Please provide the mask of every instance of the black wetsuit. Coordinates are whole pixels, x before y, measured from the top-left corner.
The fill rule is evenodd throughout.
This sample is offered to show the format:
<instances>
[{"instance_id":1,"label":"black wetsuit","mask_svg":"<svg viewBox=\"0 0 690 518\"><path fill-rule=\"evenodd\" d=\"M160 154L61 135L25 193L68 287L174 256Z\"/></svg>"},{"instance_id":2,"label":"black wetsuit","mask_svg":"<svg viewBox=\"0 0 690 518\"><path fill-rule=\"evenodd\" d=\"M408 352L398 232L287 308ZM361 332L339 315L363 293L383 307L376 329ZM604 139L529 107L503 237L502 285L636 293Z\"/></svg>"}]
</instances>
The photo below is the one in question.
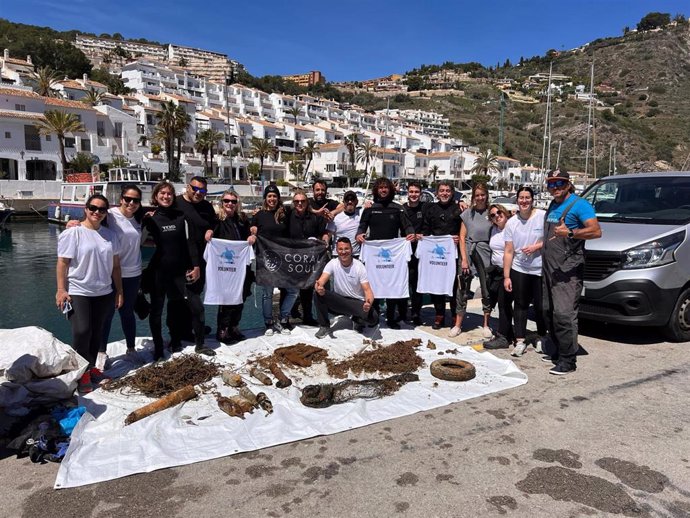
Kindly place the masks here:
<instances>
[{"instance_id":1,"label":"black wetsuit","mask_svg":"<svg viewBox=\"0 0 690 518\"><path fill-rule=\"evenodd\" d=\"M412 242L412 256L408 264L409 270L409 286L411 313L412 322L419 322L422 304L423 300L423 296L417 292L418 274L418 260L415 254L417 246L417 242ZM413 207L406 203L402 206L414 229L414 234L422 234L423 218L423 212L425 203L420 202ZM405 316L406 310L400 314Z\"/></svg>"},{"instance_id":2,"label":"black wetsuit","mask_svg":"<svg viewBox=\"0 0 690 518\"><path fill-rule=\"evenodd\" d=\"M189 290L186 281L186 272L201 265L195 240L194 228L186 222L185 214L175 208L158 208L154 215L144 220L144 226L155 242L156 249L149 266L152 283L150 287L151 295L151 309L149 321L155 347L155 357L160 358L163 353L163 346L161 318L166 295L169 301L167 323L171 338L171 347L178 348L185 332L185 322L180 319L180 306L189 308L192 315L196 346L204 346L204 309L199 294Z\"/></svg>"},{"instance_id":3,"label":"black wetsuit","mask_svg":"<svg viewBox=\"0 0 690 518\"><path fill-rule=\"evenodd\" d=\"M461 224L461 216L462 212L455 201L452 199L445 203L440 202L426 204L424 208L423 226L422 231L423 235L438 236L448 235L455 236L459 235ZM437 317L445 316L446 295L433 295L431 296L435 311ZM451 297L450 302L451 311L454 312L456 307L457 275L456 275Z\"/></svg>"}]
</instances>

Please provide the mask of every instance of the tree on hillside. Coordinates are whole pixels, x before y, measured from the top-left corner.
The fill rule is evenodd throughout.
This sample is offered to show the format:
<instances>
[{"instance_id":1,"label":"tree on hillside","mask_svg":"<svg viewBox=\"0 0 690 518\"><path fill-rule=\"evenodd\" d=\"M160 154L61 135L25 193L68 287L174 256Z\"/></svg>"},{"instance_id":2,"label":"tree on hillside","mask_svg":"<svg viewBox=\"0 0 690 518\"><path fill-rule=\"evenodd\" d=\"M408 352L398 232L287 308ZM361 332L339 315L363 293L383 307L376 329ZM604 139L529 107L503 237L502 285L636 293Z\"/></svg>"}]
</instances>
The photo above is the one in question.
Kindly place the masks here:
<instances>
[{"instance_id":1,"label":"tree on hillside","mask_svg":"<svg viewBox=\"0 0 690 518\"><path fill-rule=\"evenodd\" d=\"M369 164L375 156L376 150L376 144L372 141L365 141L358 144L357 149L357 161L364 162L365 164L365 177L369 172Z\"/></svg>"},{"instance_id":2,"label":"tree on hillside","mask_svg":"<svg viewBox=\"0 0 690 518\"><path fill-rule=\"evenodd\" d=\"M87 105L94 106L99 105L103 103L104 98L104 94L93 87L89 89L84 97L79 100Z\"/></svg>"},{"instance_id":3,"label":"tree on hillside","mask_svg":"<svg viewBox=\"0 0 690 518\"><path fill-rule=\"evenodd\" d=\"M309 168L313 160L314 156L320 156L321 154L319 150L319 143L311 139L306 142L305 146L301 150L302 157L307 161L305 169L306 174L305 181L309 176Z\"/></svg>"},{"instance_id":4,"label":"tree on hillside","mask_svg":"<svg viewBox=\"0 0 690 518\"><path fill-rule=\"evenodd\" d=\"M185 138L187 129L191 123L191 119L185 111L183 107L175 105L174 101L167 101L162 104L162 111L156 115L158 120L156 127L154 138L164 143L168 164L168 173L172 179L177 176L180 170L181 145ZM177 157L175 157L175 148L177 148Z\"/></svg>"},{"instance_id":5,"label":"tree on hillside","mask_svg":"<svg viewBox=\"0 0 690 518\"><path fill-rule=\"evenodd\" d=\"M640 31L649 30L665 26L669 24L671 20L669 13L651 12L643 17L637 25L637 30Z\"/></svg>"},{"instance_id":6,"label":"tree on hillside","mask_svg":"<svg viewBox=\"0 0 690 518\"><path fill-rule=\"evenodd\" d=\"M356 149L359 143L361 137L358 133L353 133L346 136L345 139L344 144L348 150L348 152L350 159L351 167L346 171L346 175L348 179L348 188L350 187L350 183L351 177L356 175L356 168L355 164L356 160Z\"/></svg>"},{"instance_id":7,"label":"tree on hillside","mask_svg":"<svg viewBox=\"0 0 690 518\"><path fill-rule=\"evenodd\" d=\"M44 113L45 120L36 124L38 130L41 135L56 135L58 140L60 157L64 173L68 166L67 159L65 153L65 136L69 133L84 132L85 130L82 124L78 119L76 115L59 110L49 110Z\"/></svg>"},{"instance_id":8,"label":"tree on hillside","mask_svg":"<svg viewBox=\"0 0 690 518\"><path fill-rule=\"evenodd\" d=\"M195 147L197 151L203 154L205 165L204 170L206 175L209 175L209 171L213 176L213 161L214 151L224 138L224 134L212 128L208 128L198 132L195 143ZM211 169L209 170L209 155L210 153Z\"/></svg>"},{"instance_id":9,"label":"tree on hillside","mask_svg":"<svg viewBox=\"0 0 690 518\"><path fill-rule=\"evenodd\" d=\"M435 186L436 181L436 177L439 171L439 169L438 165L433 165L429 170L429 172L431 176L431 182L432 186Z\"/></svg>"},{"instance_id":10,"label":"tree on hillside","mask_svg":"<svg viewBox=\"0 0 690 518\"><path fill-rule=\"evenodd\" d=\"M40 67L32 74L32 81L35 85L35 91L40 95L46 97L54 97L57 93L53 88L58 78L54 71L45 65L44 67Z\"/></svg>"},{"instance_id":11,"label":"tree on hillside","mask_svg":"<svg viewBox=\"0 0 690 518\"><path fill-rule=\"evenodd\" d=\"M296 126L298 123L298 118L301 114L301 110L299 107L295 106L291 108L287 110L286 109L286 114L293 117L294 123Z\"/></svg>"},{"instance_id":12,"label":"tree on hillside","mask_svg":"<svg viewBox=\"0 0 690 518\"><path fill-rule=\"evenodd\" d=\"M105 84L109 92L114 95L125 95L131 93L132 89L128 88L120 77L109 73L108 71L102 68L98 68L93 70L90 76L93 81L99 82Z\"/></svg>"},{"instance_id":13,"label":"tree on hillside","mask_svg":"<svg viewBox=\"0 0 690 518\"><path fill-rule=\"evenodd\" d=\"M89 60L82 51L78 49L69 42L65 41L58 42L51 40L40 40L30 45L27 54L32 55L32 62L39 67L49 67L61 76L74 77L82 77L83 73L91 73L92 66Z\"/></svg>"},{"instance_id":14,"label":"tree on hillside","mask_svg":"<svg viewBox=\"0 0 690 518\"><path fill-rule=\"evenodd\" d=\"M478 174L491 176L491 172L500 172L500 167L498 159L489 148L477 156L473 166L470 170L470 174L476 175Z\"/></svg>"}]
</instances>

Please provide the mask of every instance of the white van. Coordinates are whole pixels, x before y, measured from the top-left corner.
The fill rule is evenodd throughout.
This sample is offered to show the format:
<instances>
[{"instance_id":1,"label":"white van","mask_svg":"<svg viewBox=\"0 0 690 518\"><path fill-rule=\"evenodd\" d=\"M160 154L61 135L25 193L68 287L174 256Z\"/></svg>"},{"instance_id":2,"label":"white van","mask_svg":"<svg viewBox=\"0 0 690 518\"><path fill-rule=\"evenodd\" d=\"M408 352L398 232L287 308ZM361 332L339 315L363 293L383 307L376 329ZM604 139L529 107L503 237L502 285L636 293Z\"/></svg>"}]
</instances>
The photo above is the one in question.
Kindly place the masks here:
<instances>
[{"instance_id":1,"label":"white van","mask_svg":"<svg viewBox=\"0 0 690 518\"><path fill-rule=\"evenodd\" d=\"M593 205L602 229L602 239L586 241L585 256L584 291L580 301L579 315L583 318L612 323L646 326L660 326L667 339L674 341L690 341L690 243L687 238L690 227L690 172L664 172L619 175L602 178L592 185L581 195Z\"/></svg>"}]
</instances>

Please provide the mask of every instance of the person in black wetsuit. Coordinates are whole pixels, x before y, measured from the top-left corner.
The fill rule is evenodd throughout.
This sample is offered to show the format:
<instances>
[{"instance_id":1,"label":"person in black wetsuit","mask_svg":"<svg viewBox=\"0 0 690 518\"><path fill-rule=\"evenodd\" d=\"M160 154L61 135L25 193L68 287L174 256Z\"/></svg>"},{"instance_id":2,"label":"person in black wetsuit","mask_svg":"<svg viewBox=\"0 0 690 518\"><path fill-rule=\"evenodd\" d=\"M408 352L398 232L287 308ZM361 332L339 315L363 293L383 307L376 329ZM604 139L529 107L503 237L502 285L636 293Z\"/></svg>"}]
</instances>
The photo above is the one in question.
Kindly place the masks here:
<instances>
[{"instance_id":1,"label":"person in black wetsuit","mask_svg":"<svg viewBox=\"0 0 690 518\"><path fill-rule=\"evenodd\" d=\"M367 239L366 234L368 229L368 239L375 240L394 239L404 235L410 241L415 240L414 228L410 222L402 206L392 201L395 194L395 189L392 181L384 176L376 180L372 189L374 201L371 207L364 209L357 232L357 242L362 243ZM406 299L386 299L386 320L389 327L395 329L401 329L395 317L395 308L399 307L398 312L405 311L406 305Z\"/></svg>"},{"instance_id":2,"label":"person in black wetsuit","mask_svg":"<svg viewBox=\"0 0 690 518\"><path fill-rule=\"evenodd\" d=\"M188 285L188 290L201 295L205 285L205 262L203 258L206 243L204 238L207 231L214 228L218 220L214 207L205 199L207 192L207 182L205 178L196 176L191 179L184 192L176 197L176 208L184 214L189 225L193 228L195 237L194 241L200 262L200 276L196 281ZM185 303L169 302L168 320L183 321L185 326L182 338L192 340L192 316ZM209 328L204 332L210 332Z\"/></svg>"},{"instance_id":3,"label":"person in black wetsuit","mask_svg":"<svg viewBox=\"0 0 690 518\"><path fill-rule=\"evenodd\" d=\"M212 356L216 353L204 345L204 308L199 294L189 289L190 284L200 279L200 260L195 242L194 227L188 223L183 213L175 207L174 186L167 182L162 182L155 186L152 195L152 205L157 207L153 215L144 219L144 226L155 242L156 249L149 266L151 281L149 288L151 295L151 306L149 322L154 342L154 360L162 359L164 352L161 317L166 297L169 301L186 304L192 315L197 353ZM185 323L168 317L168 325L170 333L170 347L173 352L181 351Z\"/></svg>"},{"instance_id":4,"label":"person in black wetsuit","mask_svg":"<svg viewBox=\"0 0 690 518\"><path fill-rule=\"evenodd\" d=\"M240 197L233 189L225 191L221 197L221 206L218 216L218 220L213 229L206 232L206 242L214 238L236 241L246 240L252 246L257 239L250 232L249 220L243 212ZM216 340L227 345L241 341L246 338L240 331L239 326L245 301L251 293L251 287L255 277L250 265L246 269L246 274L243 289L242 303L234 305L222 305L218 306Z\"/></svg>"},{"instance_id":5,"label":"person in black wetsuit","mask_svg":"<svg viewBox=\"0 0 690 518\"><path fill-rule=\"evenodd\" d=\"M440 181L437 188L437 194L438 202L426 204L424 208L423 221L423 236L439 236L452 235L455 246L458 247L458 236L461 224L461 210L454 198L455 191L453 186L450 182ZM446 295L431 295L435 311L433 329L440 329L444 326L445 314ZM450 298L451 311L455 312L456 298L453 294ZM453 288L453 292L455 295L457 289L457 275Z\"/></svg>"},{"instance_id":6,"label":"person in black wetsuit","mask_svg":"<svg viewBox=\"0 0 690 518\"><path fill-rule=\"evenodd\" d=\"M326 218L316 213L312 213L308 208L308 199L304 190L297 190L293 196L293 208L288 213L288 234L291 239L304 239L315 238L326 242L327 246L329 241L329 235L326 229L327 223ZM312 313L314 291L313 287L302 289L299 290L299 297L303 311L302 320L303 324L309 326L317 326L318 324Z\"/></svg>"},{"instance_id":7,"label":"person in black wetsuit","mask_svg":"<svg viewBox=\"0 0 690 518\"><path fill-rule=\"evenodd\" d=\"M264 203L262 209L257 212L252 219L250 229L253 236L260 234L268 238L288 236L288 220L286 212L280 199L280 191L276 185L271 184L264 189ZM265 336L271 336L275 333L282 334L291 334L291 326L289 322L290 311L299 293L299 289L287 289L287 295L280 304L280 320L276 323L273 318L273 286L262 286L262 309L266 329Z\"/></svg>"},{"instance_id":8,"label":"person in black wetsuit","mask_svg":"<svg viewBox=\"0 0 690 518\"><path fill-rule=\"evenodd\" d=\"M416 182L409 182L407 187L408 193L408 201L403 206L404 210L414 229L416 239L420 238L422 234L423 212L424 203L420 201L421 191L421 185ZM411 313L411 320L414 326L422 324L420 316L422 304L422 295L417 292L418 272L418 258L414 255L416 250L417 244L416 240L412 244L412 255L409 265L409 285ZM407 312L405 307L405 311L401 312L401 316L405 317Z\"/></svg>"}]
</instances>

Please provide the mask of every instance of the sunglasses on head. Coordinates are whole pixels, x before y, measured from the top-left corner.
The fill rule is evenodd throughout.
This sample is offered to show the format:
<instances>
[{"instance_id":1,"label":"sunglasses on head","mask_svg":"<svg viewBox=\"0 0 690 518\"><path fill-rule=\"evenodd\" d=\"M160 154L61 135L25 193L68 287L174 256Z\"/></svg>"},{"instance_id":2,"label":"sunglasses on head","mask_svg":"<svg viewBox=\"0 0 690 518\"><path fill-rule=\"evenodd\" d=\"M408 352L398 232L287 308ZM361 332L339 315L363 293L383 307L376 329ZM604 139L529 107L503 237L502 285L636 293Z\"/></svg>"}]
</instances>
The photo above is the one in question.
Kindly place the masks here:
<instances>
[{"instance_id":1,"label":"sunglasses on head","mask_svg":"<svg viewBox=\"0 0 690 518\"><path fill-rule=\"evenodd\" d=\"M122 196L122 200L127 203L137 203L137 204L141 203L141 198L125 196Z\"/></svg>"},{"instance_id":2,"label":"sunglasses on head","mask_svg":"<svg viewBox=\"0 0 690 518\"><path fill-rule=\"evenodd\" d=\"M86 207L90 212L94 213L98 212L100 214L106 214L108 209L106 208L108 207L103 207L91 204L92 205L87 205Z\"/></svg>"},{"instance_id":3,"label":"sunglasses on head","mask_svg":"<svg viewBox=\"0 0 690 518\"><path fill-rule=\"evenodd\" d=\"M190 186L193 192L203 194L205 194L209 191L205 188L191 185Z\"/></svg>"},{"instance_id":4,"label":"sunglasses on head","mask_svg":"<svg viewBox=\"0 0 690 518\"><path fill-rule=\"evenodd\" d=\"M227 204L237 204L238 200L236 199L224 199L223 198L222 203Z\"/></svg>"},{"instance_id":5,"label":"sunglasses on head","mask_svg":"<svg viewBox=\"0 0 690 518\"><path fill-rule=\"evenodd\" d=\"M564 180L557 180L553 181L548 181L547 184L547 188L559 188L563 187L568 183Z\"/></svg>"}]
</instances>

